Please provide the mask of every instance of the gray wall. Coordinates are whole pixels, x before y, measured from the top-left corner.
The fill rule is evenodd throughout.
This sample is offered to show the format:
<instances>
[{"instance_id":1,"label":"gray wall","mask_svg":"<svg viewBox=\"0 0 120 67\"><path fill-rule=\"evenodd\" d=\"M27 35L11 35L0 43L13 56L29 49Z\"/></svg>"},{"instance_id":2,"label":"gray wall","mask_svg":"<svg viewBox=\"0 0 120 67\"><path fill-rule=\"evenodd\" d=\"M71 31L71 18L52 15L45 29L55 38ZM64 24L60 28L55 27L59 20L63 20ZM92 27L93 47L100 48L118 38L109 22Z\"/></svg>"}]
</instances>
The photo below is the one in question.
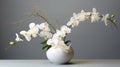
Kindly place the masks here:
<instances>
[{"instance_id":1,"label":"gray wall","mask_svg":"<svg viewBox=\"0 0 120 67\"><path fill-rule=\"evenodd\" d=\"M24 23L16 24L17 23L21 20L23 20L28 15L35 12L31 3L32 2L33 2L39 5L41 10L46 13L47 13L49 21L53 24L55 24L56 20L60 23L58 24L61 25L66 24L69 19L72 15L73 11L74 12L78 13L79 12L83 9L87 11L91 11L93 7L97 8L100 13L107 14L105 13L115 14L118 21L120 21L120 8L119 6L120 0L0 0L0 59L39 59L46 58L45 51L42 51L40 42L44 40L43 39L38 37L39 38L34 39L33 38L31 42L26 42L26 41L22 43L19 43L6 51L3 49L8 46L9 41L14 40L15 36L15 33L20 31L24 29L27 30L28 24L31 22L42 23L41 19L34 18L30 18L24 21ZM98 58L105 59L120 59L120 28L117 30L112 27L111 28L111 24L107 27L105 26L103 22L99 21L100 22L92 24L91 25L90 20L88 20L81 24L76 28L73 29L71 34L69 35L73 38L71 38L73 44L72 45L74 52L75 53L74 58L91 59L100 59ZM19 25L22 24L22 26ZM119 28L119 23L118 26Z\"/></svg>"}]
</instances>

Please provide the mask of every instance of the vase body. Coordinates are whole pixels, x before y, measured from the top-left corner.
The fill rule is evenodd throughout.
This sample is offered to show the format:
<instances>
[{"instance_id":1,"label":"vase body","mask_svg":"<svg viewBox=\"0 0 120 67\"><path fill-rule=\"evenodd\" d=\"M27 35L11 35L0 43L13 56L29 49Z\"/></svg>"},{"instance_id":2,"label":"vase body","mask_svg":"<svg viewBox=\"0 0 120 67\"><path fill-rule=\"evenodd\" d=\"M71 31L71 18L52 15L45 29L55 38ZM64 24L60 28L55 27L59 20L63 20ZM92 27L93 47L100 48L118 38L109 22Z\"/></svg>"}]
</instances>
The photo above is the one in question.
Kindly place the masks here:
<instances>
[{"instance_id":1,"label":"vase body","mask_svg":"<svg viewBox=\"0 0 120 67\"><path fill-rule=\"evenodd\" d=\"M49 61L56 64L64 64L69 62L73 57L74 53L72 48L71 47L65 50L62 48L56 47L58 48L52 47L51 48L47 50L46 54Z\"/></svg>"}]
</instances>

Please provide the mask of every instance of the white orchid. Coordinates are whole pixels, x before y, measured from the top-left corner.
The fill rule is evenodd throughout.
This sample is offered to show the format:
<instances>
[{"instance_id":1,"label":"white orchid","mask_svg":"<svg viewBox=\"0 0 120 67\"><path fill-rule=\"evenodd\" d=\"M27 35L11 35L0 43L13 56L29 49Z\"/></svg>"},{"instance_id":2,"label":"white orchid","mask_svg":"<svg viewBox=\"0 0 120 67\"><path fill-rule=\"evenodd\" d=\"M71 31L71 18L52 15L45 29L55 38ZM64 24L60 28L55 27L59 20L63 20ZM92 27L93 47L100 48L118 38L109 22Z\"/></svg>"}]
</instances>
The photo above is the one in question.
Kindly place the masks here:
<instances>
[{"instance_id":1,"label":"white orchid","mask_svg":"<svg viewBox=\"0 0 120 67\"><path fill-rule=\"evenodd\" d=\"M103 15L102 22L103 20L105 24L107 27L108 23L109 14L105 14L107 15Z\"/></svg>"},{"instance_id":2,"label":"white orchid","mask_svg":"<svg viewBox=\"0 0 120 67\"><path fill-rule=\"evenodd\" d=\"M83 10L82 9L80 14L79 12L78 14L80 21L84 21L89 18L89 17L91 13L90 12L86 12Z\"/></svg>"},{"instance_id":3,"label":"white orchid","mask_svg":"<svg viewBox=\"0 0 120 67\"><path fill-rule=\"evenodd\" d=\"M51 38L52 37L52 33L51 33L47 31L41 31L39 35L41 36L39 37L43 37L45 39Z\"/></svg>"},{"instance_id":4,"label":"white orchid","mask_svg":"<svg viewBox=\"0 0 120 67\"><path fill-rule=\"evenodd\" d=\"M58 42L58 39L54 38L50 39L48 39L47 42L47 44L52 46L56 46Z\"/></svg>"},{"instance_id":5,"label":"white orchid","mask_svg":"<svg viewBox=\"0 0 120 67\"><path fill-rule=\"evenodd\" d=\"M78 22L79 24L80 20L79 15L75 13L73 13L73 16L74 20Z\"/></svg>"},{"instance_id":6,"label":"white orchid","mask_svg":"<svg viewBox=\"0 0 120 67\"><path fill-rule=\"evenodd\" d=\"M90 17L91 13L92 12L85 12L85 14L84 14L86 19L88 19Z\"/></svg>"},{"instance_id":7,"label":"white orchid","mask_svg":"<svg viewBox=\"0 0 120 67\"><path fill-rule=\"evenodd\" d=\"M37 25L34 24L36 23L30 23L29 26L30 29L28 31L31 35L33 37L37 37L38 33L39 33L39 29Z\"/></svg>"},{"instance_id":8,"label":"white orchid","mask_svg":"<svg viewBox=\"0 0 120 67\"><path fill-rule=\"evenodd\" d=\"M72 28L76 26L74 21L69 21L67 24L67 26L72 27Z\"/></svg>"},{"instance_id":9,"label":"white orchid","mask_svg":"<svg viewBox=\"0 0 120 67\"><path fill-rule=\"evenodd\" d=\"M59 47L57 48L62 48L66 53L66 50L70 47L66 45L63 40L58 40L57 45L56 44L55 48Z\"/></svg>"},{"instance_id":10,"label":"white orchid","mask_svg":"<svg viewBox=\"0 0 120 67\"><path fill-rule=\"evenodd\" d=\"M35 23L33 22L29 24L29 28L32 29L36 28L35 27Z\"/></svg>"},{"instance_id":11,"label":"white orchid","mask_svg":"<svg viewBox=\"0 0 120 67\"><path fill-rule=\"evenodd\" d=\"M69 26L73 28L74 27L78 26L81 21L84 21L90 17L91 13L92 12L86 12L83 10L81 10L81 13L75 14L77 13L73 13L73 18L72 16L70 20L67 24L67 26Z\"/></svg>"},{"instance_id":12,"label":"white orchid","mask_svg":"<svg viewBox=\"0 0 120 67\"><path fill-rule=\"evenodd\" d=\"M79 22L78 20L77 20L73 17L72 16L70 20L67 24L67 26L72 27L72 28L78 26Z\"/></svg>"},{"instance_id":13,"label":"white orchid","mask_svg":"<svg viewBox=\"0 0 120 67\"><path fill-rule=\"evenodd\" d=\"M16 32L16 36L15 41L20 42L18 41L23 41L23 38L22 40Z\"/></svg>"},{"instance_id":14,"label":"white orchid","mask_svg":"<svg viewBox=\"0 0 120 67\"><path fill-rule=\"evenodd\" d=\"M65 33L66 34L67 33L71 33L71 29L68 27L64 25L61 27L61 31Z\"/></svg>"},{"instance_id":15,"label":"white orchid","mask_svg":"<svg viewBox=\"0 0 120 67\"><path fill-rule=\"evenodd\" d=\"M64 37L65 37L65 33L59 30L56 30L56 32L53 36L53 38L60 40Z\"/></svg>"},{"instance_id":16,"label":"white orchid","mask_svg":"<svg viewBox=\"0 0 120 67\"><path fill-rule=\"evenodd\" d=\"M24 31L24 30L19 33L24 36L27 41L30 41L31 39L31 33L27 31Z\"/></svg>"},{"instance_id":17,"label":"white orchid","mask_svg":"<svg viewBox=\"0 0 120 67\"><path fill-rule=\"evenodd\" d=\"M28 30L28 31L31 35L31 36L35 38L36 36L37 38L38 33L38 29L37 28L33 30Z\"/></svg>"},{"instance_id":18,"label":"white orchid","mask_svg":"<svg viewBox=\"0 0 120 67\"><path fill-rule=\"evenodd\" d=\"M47 44L52 46L53 47L57 48L57 47L65 49L69 48L68 47L64 42L63 40L59 40L54 38L50 39L48 39Z\"/></svg>"},{"instance_id":19,"label":"white orchid","mask_svg":"<svg viewBox=\"0 0 120 67\"><path fill-rule=\"evenodd\" d=\"M73 18L72 16L69 22L68 23L68 27L70 25L72 27L78 26L81 20L80 15L75 13L73 13Z\"/></svg>"},{"instance_id":20,"label":"white orchid","mask_svg":"<svg viewBox=\"0 0 120 67\"><path fill-rule=\"evenodd\" d=\"M45 23L41 23L39 26L40 29L44 31L50 31L50 30L49 26L47 22L43 22Z\"/></svg>"},{"instance_id":21,"label":"white orchid","mask_svg":"<svg viewBox=\"0 0 120 67\"><path fill-rule=\"evenodd\" d=\"M48 39L47 42L48 45L50 45L54 46L55 45L53 40L52 39Z\"/></svg>"},{"instance_id":22,"label":"white orchid","mask_svg":"<svg viewBox=\"0 0 120 67\"><path fill-rule=\"evenodd\" d=\"M96 8L92 8L94 9L91 11L93 11L91 17L91 22L95 22L99 20L100 19L99 15L100 16L99 12L97 12Z\"/></svg>"}]
</instances>

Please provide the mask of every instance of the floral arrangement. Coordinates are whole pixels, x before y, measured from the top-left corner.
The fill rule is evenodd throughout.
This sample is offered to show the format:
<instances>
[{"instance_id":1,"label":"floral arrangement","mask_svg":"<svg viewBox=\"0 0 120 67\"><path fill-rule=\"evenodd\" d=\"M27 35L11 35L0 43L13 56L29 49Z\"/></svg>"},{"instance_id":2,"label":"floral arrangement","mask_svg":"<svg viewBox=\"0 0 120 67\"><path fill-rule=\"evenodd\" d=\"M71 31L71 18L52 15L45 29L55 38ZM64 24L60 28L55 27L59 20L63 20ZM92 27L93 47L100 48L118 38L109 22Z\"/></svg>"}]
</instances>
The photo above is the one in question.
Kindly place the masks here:
<instances>
[{"instance_id":1,"label":"floral arrangement","mask_svg":"<svg viewBox=\"0 0 120 67\"><path fill-rule=\"evenodd\" d=\"M67 23L66 25L62 25L60 29L57 29L48 22L45 18L40 15L38 15L46 21L47 22L44 22L40 24L36 24L33 22L29 24L29 30L25 31L25 30L20 31L19 35L17 32L16 35L15 41L12 41L8 44L12 45L16 44L16 43L24 41L24 37L28 42L32 40L31 39L36 37L39 36L44 38L46 40L41 43L43 46L42 50L43 48L43 50L47 50L52 47L56 48L59 47L63 49L64 50L68 49L71 45L71 40L70 40L65 36L68 35L70 32L71 34L71 29L78 26L79 24L88 19L91 19L91 23L98 22L96 21L102 20L106 26L109 24L109 21L115 25L116 25L117 20L114 19L114 15L104 14L106 15L102 14L99 14L101 13L97 12L96 8L94 8L93 7L92 12L86 12L83 10L82 9L80 13L73 13L73 15Z\"/></svg>"}]
</instances>

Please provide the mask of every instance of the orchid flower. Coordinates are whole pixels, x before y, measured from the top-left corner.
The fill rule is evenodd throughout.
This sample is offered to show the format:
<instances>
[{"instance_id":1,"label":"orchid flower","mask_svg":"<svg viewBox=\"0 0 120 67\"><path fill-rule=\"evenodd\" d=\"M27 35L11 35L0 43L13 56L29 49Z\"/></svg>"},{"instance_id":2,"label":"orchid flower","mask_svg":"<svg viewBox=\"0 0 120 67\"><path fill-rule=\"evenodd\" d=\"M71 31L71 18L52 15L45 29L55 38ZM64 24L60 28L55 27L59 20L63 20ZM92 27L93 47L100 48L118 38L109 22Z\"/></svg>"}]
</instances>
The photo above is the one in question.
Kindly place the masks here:
<instances>
[{"instance_id":1,"label":"orchid flower","mask_svg":"<svg viewBox=\"0 0 120 67\"><path fill-rule=\"evenodd\" d=\"M61 27L61 31L65 33L66 34L67 33L71 33L71 29L68 27L64 25L62 26Z\"/></svg>"},{"instance_id":2,"label":"orchid flower","mask_svg":"<svg viewBox=\"0 0 120 67\"><path fill-rule=\"evenodd\" d=\"M23 41L23 38L22 40L16 32L16 36L15 41L20 42L18 41Z\"/></svg>"},{"instance_id":3,"label":"orchid flower","mask_svg":"<svg viewBox=\"0 0 120 67\"><path fill-rule=\"evenodd\" d=\"M51 33L47 31L41 31L39 35L41 36L39 37L43 37L45 39L51 38L52 37L52 33Z\"/></svg>"},{"instance_id":4,"label":"orchid flower","mask_svg":"<svg viewBox=\"0 0 120 67\"><path fill-rule=\"evenodd\" d=\"M39 26L40 29L44 31L50 31L50 30L49 26L47 22L43 22L45 23L41 23Z\"/></svg>"},{"instance_id":5,"label":"orchid flower","mask_svg":"<svg viewBox=\"0 0 120 67\"><path fill-rule=\"evenodd\" d=\"M30 32L26 31L24 31L24 30L19 33L24 36L27 41L30 41L31 40L31 36Z\"/></svg>"},{"instance_id":6,"label":"orchid flower","mask_svg":"<svg viewBox=\"0 0 120 67\"><path fill-rule=\"evenodd\" d=\"M100 19L99 15L100 16L99 12L97 12L96 8L92 8L94 9L91 11L93 11L91 17L91 22L95 22L99 20Z\"/></svg>"},{"instance_id":7,"label":"orchid flower","mask_svg":"<svg viewBox=\"0 0 120 67\"><path fill-rule=\"evenodd\" d=\"M79 12L78 15L80 19L80 21L84 21L89 18L90 14L90 12L86 12L83 10L82 9L80 14Z\"/></svg>"},{"instance_id":8,"label":"orchid flower","mask_svg":"<svg viewBox=\"0 0 120 67\"><path fill-rule=\"evenodd\" d=\"M53 36L53 38L60 40L64 37L65 37L65 33L59 30L56 30L56 32Z\"/></svg>"},{"instance_id":9,"label":"orchid flower","mask_svg":"<svg viewBox=\"0 0 120 67\"><path fill-rule=\"evenodd\" d=\"M103 20L105 24L107 27L108 23L109 14L105 14L107 15L103 15L102 22Z\"/></svg>"},{"instance_id":10,"label":"orchid flower","mask_svg":"<svg viewBox=\"0 0 120 67\"><path fill-rule=\"evenodd\" d=\"M56 46L58 42L58 39L54 38L50 39L48 39L47 42L47 44L52 46Z\"/></svg>"},{"instance_id":11,"label":"orchid flower","mask_svg":"<svg viewBox=\"0 0 120 67\"><path fill-rule=\"evenodd\" d=\"M28 31L31 35L33 37L37 37L38 32L39 34L39 29L37 25L34 24L36 23L30 23L29 26L30 29Z\"/></svg>"},{"instance_id":12,"label":"orchid flower","mask_svg":"<svg viewBox=\"0 0 120 67\"><path fill-rule=\"evenodd\" d=\"M75 22L73 21L69 21L67 24L67 26L72 27L72 28L76 26Z\"/></svg>"}]
</instances>

